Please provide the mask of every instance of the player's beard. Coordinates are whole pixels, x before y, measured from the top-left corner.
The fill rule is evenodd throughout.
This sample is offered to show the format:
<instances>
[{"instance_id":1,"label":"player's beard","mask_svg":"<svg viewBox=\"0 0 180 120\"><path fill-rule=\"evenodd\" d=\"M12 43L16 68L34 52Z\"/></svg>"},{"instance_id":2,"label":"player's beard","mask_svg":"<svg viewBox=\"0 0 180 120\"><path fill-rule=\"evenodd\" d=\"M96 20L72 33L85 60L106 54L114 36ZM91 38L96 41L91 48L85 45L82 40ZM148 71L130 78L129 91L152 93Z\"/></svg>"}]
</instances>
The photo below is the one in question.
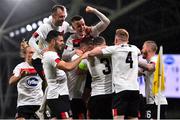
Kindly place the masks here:
<instances>
[{"instance_id":1,"label":"player's beard","mask_svg":"<svg viewBox=\"0 0 180 120\"><path fill-rule=\"evenodd\" d=\"M58 26L62 26L63 20L60 20L56 22L55 25Z\"/></svg>"},{"instance_id":2,"label":"player's beard","mask_svg":"<svg viewBox=\"0 0 180 120\"><path fill-rule=\"evenodd\" d=\"M63 45L54 44L56 45L54 47L56 51L57 51L61 50Z\"/></svg>"},{"instance_id":3,"label":"player's beard","mask_svg":"<svg viewBox=\"0 0 180 120\"><path fill-rule=\"evenodd\" d=\"M57 46L58 48L56 50L57 54L58 52L59 57L63 58L62 57L62 56L65 46L65 44L61 45L61 47Z\"/></svg>"}]
</instances>

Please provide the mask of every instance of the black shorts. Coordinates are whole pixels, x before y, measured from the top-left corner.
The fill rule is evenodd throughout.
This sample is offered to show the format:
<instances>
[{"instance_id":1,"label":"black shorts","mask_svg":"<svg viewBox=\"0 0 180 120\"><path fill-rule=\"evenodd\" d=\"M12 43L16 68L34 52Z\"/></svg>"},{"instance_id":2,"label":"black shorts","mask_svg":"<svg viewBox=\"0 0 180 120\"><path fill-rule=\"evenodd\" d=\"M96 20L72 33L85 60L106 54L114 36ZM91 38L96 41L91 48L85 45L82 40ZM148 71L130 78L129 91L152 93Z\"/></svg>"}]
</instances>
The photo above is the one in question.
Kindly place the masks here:
<instances>
[{"instance_id":1,"label":"black shorts","mask_svg":"<svg viewBox=\"0 0 180 120\"><path fill-rule=\"evenodd\" d=\"M138 118L141 119L145 119L146 117L145 118L146 108L146 98L142 96L144 95L140 94L140 98L139 111Z\"/></svg>"},{"instance_id":2,"label":"black shorts","mask_svg":"<svg viewBox=\"0 0 180 120\"><path fill-rule=\"evenodd\" d=\"M26 106L21 106L17 107L17 112L15 118L17 119L18 118L22 118L20 117L27 119L38 119L38 118L35 114L35 113L40 107L40 105L24 105Z\"/></svg>"},{"instance_id":3,"label":"black shorts","mask_svg":"<svg viewBox=\"0 0 180 120\"><path fill-rule=\"evenodd\" d=\"M70 103L72 112L72 115L73 119L86 119L86 113L87 111L85 102L81 99L77 99L79 98L75 99L76 98L73 99L72 99Z\"/></svg>"},{"instance_id":4,"label":"black shorts","mask_svg":"<svg viewBox=\"0 0 180 120\"><path fill-rule=\"evenodd\" d=\"M147 119L157 119L157 107L159 107L155 104L147 104L146 107L146 116L145 114L146 118ZM166 117L166 113L167 105L161 105L160 108L161 113L160 111L160 117L161 119L165 119Z\"/></svg>"},{"instance_id":5,"label":"black shorts","mask_svg":"<svg viewBox=\"0 0 180 120\"><path fill-rule=\"evenodd\" d=\"M121 116L123 115L128 118L129 117L138 117L139 103L140 102L139 95L139 91L134 91L127 90L117 93L116 92L113 96L113 116Z\"/></svg>"},{"instance_id":6,"label":"black shorts","mask_svg":"<svg viewBox=\"0 0 180 120\"><path fill-rule=\"evenodd\" d=\"M90 97L90 100L88 104L88 117L91 119L112 119L112 94L107 94L109 95L99 95Z\"/></svg>"},{"instance_id":7,"label":"black shorts","mask_svg":"<svg viewBox=\"0 0 180 120\"><path fill-rule=\"evenodd\" d=\"M51 111L51 116L56 117L58 119L66 119L70 117L71 116L70 107L70 103L69 96L67 95L62 95L55 99L47 99L47 103Z\"/></svg>"}]
</instances>

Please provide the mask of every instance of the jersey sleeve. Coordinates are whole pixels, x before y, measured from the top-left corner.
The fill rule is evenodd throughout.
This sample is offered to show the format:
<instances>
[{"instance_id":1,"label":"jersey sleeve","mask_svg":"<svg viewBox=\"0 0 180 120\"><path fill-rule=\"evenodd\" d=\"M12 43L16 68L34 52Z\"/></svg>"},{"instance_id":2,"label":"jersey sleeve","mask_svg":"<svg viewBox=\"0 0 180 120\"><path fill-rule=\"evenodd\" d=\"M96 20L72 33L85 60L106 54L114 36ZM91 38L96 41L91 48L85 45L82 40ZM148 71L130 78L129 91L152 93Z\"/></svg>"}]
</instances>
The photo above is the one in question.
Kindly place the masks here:
<instances>
[{"instance_id":1,"label":"jersey sleeve","mask_svg":"<svg viewBox=\"0 0 180 120\"><path fill-rule=\"evenodd\" d=\"M48 62L49 65L50 63L53 67L57 67L56 66L61 60L57 53L55 52L53 53L49 53L47 57L46 55L46 59Z\"/></svg>"},{"instance_id":2,"label":"jersey sleeve","mask_svg":"<svg viewBox=\"0 0 180 120\"><path fill-rule=\"evenodd\" d=\"M58 55L57 54L53 56L53 60L52 63L53 67L57 67L55 66L61 61Z\"/></svg>"},{"instance_id":3,"label":"jersey sleeve","mask_svg":"<svg viewBox=\"0 0 180 120\"><path fill-rule=\"evenodd\" d=\"M102 53L105 55L110 55L114 53L116 48L116 46L109 46L107 47L102 49Z\"/></svg>"},{"instance_id":4,"label":"jersey sleeve","mask_svg":"<svg viewBox=\"0 0 180 120\"><path fill-rule=\"evenodd\" d=\"M46 33L47 29L46 31L47 27L46 29L45 24L42 24L33 34L29 41L29 45L32 47L40 54L42 50L40 49L37 42L40 40L45 40L47 35L47 31Z\"/></svg>"},{"instance_id":5,"label":"jersey sleeve","mask_svg":"<svg viewBox=\"0 0 180 120\"><path fill-rule=\"evenodd\" d=\"M45 40L48 33L47 30L48 32L47 28L47 24L43 24L37 29L38 30L35 32L39 34L39 38L36 39L41 39Z\"/></svg>"},{"instance_id":6,"label":"jersey sleeve","mask_svg":"<svg viewBox=\"0 0 180 120\"><path fill-rule=\"evenodd\" d=\"M80 57L76 54L72 56L71 61L75 60L76 59Z\"/></svg>"},{"instance_id":7,"label":"jersey sleeve","mask_svg":"<svg viewBox=\"0 0 180 120\"><path fill-rule=\"evenodd\" d=\"M62 56L62 59L65 61L70 61L72 57L75 53L75 50L68 49L64 49Z\"/></svg>"},{"instance_id":8,"label":"jersey sleeve","mask_svg":"<svg viewBox=\"0 0 180 120\"><path fill-rule=\"evenodd\" d=\"M20 64L16 66L13 71L14 76L16 77L20 76L21 69Z\"/></svg>"}]
</instances>

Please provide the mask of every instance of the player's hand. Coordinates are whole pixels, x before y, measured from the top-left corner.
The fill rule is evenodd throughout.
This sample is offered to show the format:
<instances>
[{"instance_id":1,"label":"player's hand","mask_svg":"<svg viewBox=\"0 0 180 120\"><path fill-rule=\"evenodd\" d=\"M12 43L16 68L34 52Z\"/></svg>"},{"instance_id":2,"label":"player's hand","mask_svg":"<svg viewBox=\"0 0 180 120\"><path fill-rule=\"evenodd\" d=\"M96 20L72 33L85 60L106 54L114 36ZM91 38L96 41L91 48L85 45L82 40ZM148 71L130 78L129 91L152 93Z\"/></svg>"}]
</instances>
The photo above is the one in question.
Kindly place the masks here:
<instances>
[{"instance_id":1,"label":"player's hand","mask_svg":"<svg viewBox=\"0 0 180 120\"><path fill-rule=\"evenodd\" d=\"M82 56L83 55L83 51L79 50L80 49L75 49L75 54L79 55L77 56Z\"/></svg>"},{"instance_id":2,"label":"player's hand","mask_svg":"<svg viewBox=\"0 0 180 120\"><path fill-rule=\"evenodd\" d=\"M22 72L21 70L20 77L21 78L29 75L29 72L24 70Z\"/></svg>"},{"instance_id":3,"label":"player's hand","mask_svg":"<svg viewBox=\"0 0 180 120\"><path fill-rule=\"evenodd\" d=\"M92 31L92 27L86 26L85 27L85 32L86 34L90 34Z\"/></svg>"},{"instance_id":4,"label":"player's hand","mask_svg":"<svg viewBox=\"0 0 180 120\"><path fill-rule=\"evenodd\" d=\"M88 55L90 51L88 51L84 53L81 57L83 59L89 58L88 57Z\"/></svg>"},{"instance_id":5,"label":"player's hand","mask_svg":"<svg viewBox=\"0 0 180 120\"><path fill-rule=\"evenodd\" d=\"M86 12L92 13L93 12L95 11L93 10L97 10L95 8L88 6L86 8Z\"/></svg>"}]
</instances>

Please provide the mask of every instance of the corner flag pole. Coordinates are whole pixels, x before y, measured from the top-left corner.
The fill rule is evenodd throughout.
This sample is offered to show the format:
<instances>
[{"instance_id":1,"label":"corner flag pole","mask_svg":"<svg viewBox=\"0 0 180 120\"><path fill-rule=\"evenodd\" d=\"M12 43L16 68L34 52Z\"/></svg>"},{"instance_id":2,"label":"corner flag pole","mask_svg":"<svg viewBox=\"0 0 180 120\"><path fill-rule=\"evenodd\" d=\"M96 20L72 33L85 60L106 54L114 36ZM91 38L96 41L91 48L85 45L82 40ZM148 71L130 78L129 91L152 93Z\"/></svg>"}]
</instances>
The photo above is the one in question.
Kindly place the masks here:
<instances>
[{"instance_id":1,"label":"corner flag pole","mask_svg":"<svg viewBox=\"0 0 180 120\"><path fill-rule=\"evenodd\" d=\"M158 78L159 83L158 90L158 103L157 116L157 120L160 120L160 98L161 88L162 84L161 86L162 82L161 84L162 80L161 82L162 77L162 73L163 69L162 71L163 67L163 57L162 59L163 55L163 48L164 47L160 46L159 54L158 58L159 56L159 61L158 66L159 64L158 68L159 66L159 72L158 76L159 80Z\"/></svg>"}]
</instances>

